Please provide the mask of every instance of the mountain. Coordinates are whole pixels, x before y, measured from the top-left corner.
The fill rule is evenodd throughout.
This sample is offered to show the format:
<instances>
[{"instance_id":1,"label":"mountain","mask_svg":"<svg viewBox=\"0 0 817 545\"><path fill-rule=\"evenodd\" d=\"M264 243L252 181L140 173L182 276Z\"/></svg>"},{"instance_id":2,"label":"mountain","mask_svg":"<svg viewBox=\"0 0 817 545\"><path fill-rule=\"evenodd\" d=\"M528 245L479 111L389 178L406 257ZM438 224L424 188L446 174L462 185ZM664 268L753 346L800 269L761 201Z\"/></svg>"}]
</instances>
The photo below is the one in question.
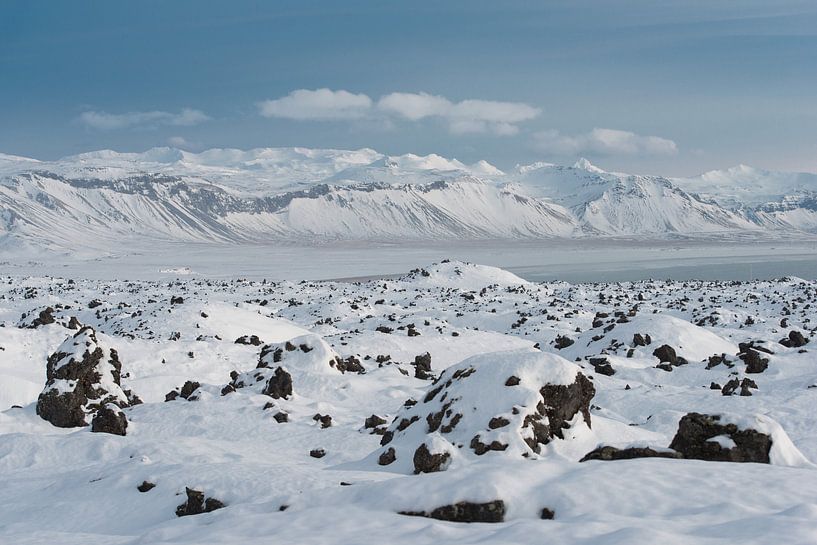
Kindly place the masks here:
<instances>
[{"instance_id":1,"label":"mountain","mask_svg":"<svg viewBox=\"0 0 817 545\"><path fill-rule=\"evenodd\" d=\"M569 167L543 163L520 166L506 173L484 161L471 165L436 155L385 156L373 150L318 150L299 148L275 148L250 150L216 149L195 153L169 148L155 148L142 153L120 153L108 150L81 154L50 162L0 154L0 239L3 249L22 244L55 249L112 248L129 239L188 242L314 242L334 240L427 240L613 236L662 237L802 231L817 231L817 175L776 173L741 167L685 180L607 172L584 159Z\"/></svg>"}]
</instances>

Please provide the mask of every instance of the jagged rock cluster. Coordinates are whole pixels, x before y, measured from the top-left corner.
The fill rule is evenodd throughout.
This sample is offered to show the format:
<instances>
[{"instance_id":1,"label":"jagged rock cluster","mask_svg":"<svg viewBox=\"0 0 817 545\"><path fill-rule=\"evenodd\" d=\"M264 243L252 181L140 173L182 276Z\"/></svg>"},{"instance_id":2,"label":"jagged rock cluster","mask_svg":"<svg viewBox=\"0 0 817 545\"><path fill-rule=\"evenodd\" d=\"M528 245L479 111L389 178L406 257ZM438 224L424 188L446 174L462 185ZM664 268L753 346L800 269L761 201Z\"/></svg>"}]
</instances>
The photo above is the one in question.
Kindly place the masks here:
<instances>
[{"instance_id":1,"label":"jagged rock cluster","mask_svg":"<svg viewBox=\"0 0 817 545\"><path fill-rule=\"evenodd\" d=\"M129 391L122 389L120 384L121 364L116 350L99 342L93 328L86 326L62 343L55 353L49 357L46 368L47 380L45 387L38 399L36 409L38 415L58 427L74 427L87 426L90 419L92 431L126 435L127 419L121 409L139 402L137 397Z\"/></svg>"}]
</instances>

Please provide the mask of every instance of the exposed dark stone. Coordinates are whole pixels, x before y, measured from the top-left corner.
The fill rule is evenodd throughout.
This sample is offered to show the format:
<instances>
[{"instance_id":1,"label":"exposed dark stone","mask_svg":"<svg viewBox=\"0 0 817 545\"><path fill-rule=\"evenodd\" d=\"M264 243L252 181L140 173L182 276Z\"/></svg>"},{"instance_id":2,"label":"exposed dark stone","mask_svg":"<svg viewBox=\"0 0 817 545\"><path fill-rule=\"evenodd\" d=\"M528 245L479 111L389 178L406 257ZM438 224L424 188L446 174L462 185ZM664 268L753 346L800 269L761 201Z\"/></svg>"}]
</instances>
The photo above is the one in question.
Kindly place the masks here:
<instances>
[{"instance_id":1,"label":"exposed dark stone","mask_svg":"<svg viewBox=\"0 0 817 545\"><path fill-rule=\"evenodd\" d=\"M326 451L321 448L317 448L319 449L314 449L309 452L310 456L314 458L322 458L326 455Z\"/></svg>"},{"instance_id":2,"label":"exposed dark stone","mask_svg":"<svg viewBox=\"0 0 817 545\"><path fill-rule=\"evenodd\" d=\"M589 363L593 366L595 371L600 374L607 376L611 376L615 374L615 371L612 366L606 358L602 357L596 358L589 358Z\"/></svg>"},{"instance_id":3,"label":"exposed dark stone","mask_svg":"<svg viewBox=\"0 0 817 545\"><path fill-rule=\"evenodd\" d=\"M445 464L450 457L450 453L447 452L432 454L424 442L416 450L413 457L414 470L414 474L438 472L443 470Z\"/></svg>"},{"instance_id":4,"label":"exposed dark stone","mask_svg":"<svg viewBox=\"0 0 817 545\"><path fill-rule=\"evenodd\" d=\"M488 428L491 429L497 429L508 425L510 422L509 420L503 417L498 416L493 418L489 421Z\"/></svg>"},{"instance_id":5,"label":"exposed dark stone","mask_svg":"<svg viewBox=\"0 0 817 545\"><path fill-rule=\"evenodd\" d=\"M652 339L651 339L650 335L643 335L639 333L635 333L633 337L632 346L640 346L642 347L651 344Z\"/></svg>"},{"instance_id":6,"label":"exposed dark stone","mask_svg":"<svg viewBox=\"0 0 817 545\"><path fill-rule=\"evenodd\" d=\"M555 347L560 350L568 347L574 344L575 341L566 336L558 335L554 342Z\"/></svg>"},{"instance_id":7,"label":"exposed dark stone","mask_svg":"<svg viewBox=\"0 0 817 545\"><path fill-rule=\"evenodd\" d=\"M55 319L53 315L54 309L51 307L47 307L47 308L39 312L38 317L34 319L32 323L29 327L32 328L36 328L41 326L55 323Z\"/></svg>"},{"instance_id":8,"label":"exposed dark stone","mask_svg":"<svg viewBox=\"0 0 817 545\"><path fill-rule=\"evenodd\" d=\"M791 348L798 348L803 346L808 343L808 339L806 339L802 333L796 330L791 330L788 335L788 337L781 340L778 342L782 345Z\"/></svg>"},{"instance_id":9,"label":"exposed dark stone","mask_svg":"<svg viewBox=\"0 0 817 545\"><path fill-rule=\"evenodd\" d=\"M259 346L263 344L263 343L257 335L253 335L249 336L245 335L235 340L235 344L249 345L254 346Z\"/></svg>"},{"instance_id":10,"label":"exposed dark stone","mask_svg":"<svg viewBox=\"0 0 817 545\"><path fill-rule=\"evenodd\" d=\"M82 325L76 317L77 316L71 316L69 320L68 326L68 329L76 330L81 329Z\"/></svg>"},{"instance_id":11,"label":"exposed dark stone","mask_svg":"<svg viewBox=\"0 0 817 545\"><path fill-rule=\"evenodd\" d=\"M287 413L283 412L278 412L272 417L279 423L287 423L289 420L289 416Z\"/></svg>"},{"instance_id":12,"label":"exposed dark stone","mask_svg":"<svg viewBox=\"0 0 817 545\"><path fill-rule=\"evenodd\" d=\"M98 367L104 358L104 350L97 344L95 332L92 328L85 326L69 339L76 343L85 338L86 347L80 359L73 357L66 362L62 361L71 354L57 351L48 358L46 369L47 382L43 391L38 397L36 412L40 417L58 427L77 427L86 426L88 415L111 403L127 407L127 403L104 389L100 383L101 377ZM116 385L120 384L121 367L116 350L109 349L108 363L111 367L111 378ZM73 390L61 391L53 386L56 381L69 381L73 386Z\"/></svg>"},{"instance_id":13,"label":"exposed dark stone","mask_svg":"<svg viewBox=\"0 0 817 545\"><path fill-rule=\"evenodd\" d=\"M545 408L544 414L548 417L549 435L563 439L562 430L569 427L569 422L580 411L586 424L591 428L591 418L589 404L595 394L595 388L590 380L581 373L578 373L574 382L569 385L546 385L540 389Z\"/></svg>"},{"instance_id":14,"label":"exposed dark stone","mask_svg":"<svg viewBox=\"0 0 817 545\"><path fill-rule=\"evenodd\" d=\"M515 386L520 384L520 380L519 378L515 376L510 376L505 383L505 386Z\"/></svg>"},{"instance_id":15,"label":"exposed dark stone","mask_svg":"<svg viewBox=\"0 0 817 545\"><path fill-rule=\"evenodd\" d=\"M676 352L671 346L665 344L654 350L653 355L658 358L661 363L669 363L674 366L677 363L678 359Z\"/></svg>"},{"instance_id":16,"label":"exposed dark stone","mask_svg":"<svg viewBox=\"0 0 817 545\"><path fill-rule=\"evenodd\" d=\"M733 394L740 386L740 382L737 378L733 378L724 385L722 389L722 394L725 396L729 396Z\"/></svg>"},{"instance_id":17,"label":"exposed dark stone","mask_svg":"<svg viewBox=\"0 0 817 545\"><path fill-rule=\"evenodd\" d=\"M671 448L679 452L686 458L714 461L746 462L769 463L769 454L772 443L769 436L752 429L741 430L734 424L720 424L720 416L695 413L690 413L681 418L678 430L670 445ZM735 447L727 448L710 439L723 435L728 436L735 443Z\"/></svg>"},{"instance_id":18,"label":"exposed dark stone","mask_svg":"<svg viewBox=\"0 0 817 545\"><path fill-rule=\"evenodd\" d=\"M335 358L329 363L343 373L350 372L361 374L365 374L365 369L358 358L352 355L351 355L344 359L339 357Z\"/></svg>"},{"instance_id":19,"label":"exposed dark stone","mask_svg":"<svg viewBox=\"0 0 817 545\"><path fill-rule=\"evenodd\" d=\"M318 413L313 416L314 421L320 422L322 430L332 426L332 417L329 415L322 415Z\"/></svg>"},{"instance_id":20,"label":"exposed dark stone","mask_svg":"<svg viewBox=\"0 0 817 545\"><path fill-rule=\"evenodd\" d=\"M396 453L394 447L390 447L380 455L378 459L378 464L382 466L389 465L396 460Z\"/></svg>"},{"instance_id":21,"label":"exposed dark stone","mask_svg":"<svg viewBox=\"0 0 817 545\"><path fill-rule=\"evenodd\" d=\"M200 387L200 383L195 381L191 381L187 380L183 385L181 389L179 394L182 398L186 399L190 399L190 396Z\"/></svg>"},{"instance_id":22,"label":"exposed dark stone","mask_svg":"<svg viewBox=\"0 0 817 545\"><path fill-rule=\"evenodd\" d=\"M91 432L104 433L125 436L128 424L127 416L117 407L106 406L100 408L92 419L91 428Z\"/></svg>"},{"instance_id":23,"label":"exposed dark stone","mask_svg":"<svg viewBox=\"0 0 817 545\"><path fill-rule=\"evenodd\" d=\"M746 364L746 373L758 374L766 370L768 367L769 360L760 356L759 352L758 352L752 348L749 348L739 356Z\"/></svg>"},{"instance_id":24,"label":"exposed dark stone","mask_svg":"<svg viewBox=\"0 0 817 545\"><path fill-rule=\"evenodd\" d=\"M669 458L683 458L680 453L672 451L657 451L651 448L645 447L630 447L622 449L610 446L600 446L587 454L579 461L582 462L593 460L603 460L607 461L654 457Z\"/></svg>"},{"instance_id":25,"label":"exposed dark stone","mask_svg":"<svg viewBox=\"0 0 817 545\"><path fill-rule=\"evenodd\" d=\"M137 490L142 493L148 492L156 486L153 482L144 481L139 485L137 486Z\"/></svg>"},{"instance_id":26,"label":"exposed dark stone","mask_svg":"<svg viewBox=\"0 0 817 545\"><path fill-rule=\"evenodd\" d=\"M488 444L482 442L480 435L475 435L472 439L469 446L477 455L482 455L490 451L503 451L508 448L508 444L495 440Z\"/></svg>"},{"instance_id":27,"label":"exposed dark stone","mask_svg":"<svg viewBox=\"0 0 817 545\"><path fill-rule=\"evenodd\" d=\"M364 428L368 429L375 428L379 426L387 423L386 419L374 414L365 419Z\"/></svg>"},{"instance_id":28,"label":"exposed dark stone","mask_svg":"<svg viewBox=\"0 0 817 545\"><path fill-rule=\"evenodd\" d=\"M555 517L555 513L552 509L548 508L543 508L541 511L540 515L540 519L545 520L553 520Z\"/></svg>"},{"instance_id":29,"label":"exposed dark stone","mask_svg":"<svg viewBox=\"0 0 817 545\"><path fill-rule=\"evenodd\" d=\"M184 298L180 296L172 296L170 300L171 305L183 304L184 302Z\"/></svg>"},{"instance_id":30,"label":"exposed dark stone","mask_svg":"<svg viewBox=\"0 0 817 545\"><path fill-rule=\"evenodd\" d=\"M431 354L427 352L424 354L416 356L413 364L415 368L415 378L426 380L433 378L431 371L432 370L431 363Z\"/></svg>"},{"instance_id":31,"label":"exposed dark stone","mask_svg":"<svg viewBox=\"0 0 817 545\"><path fill-rule=\"evenodd\" d=\"M201 514L213 511L225 507L225 503L213 498L205 498L205 493L189 488L186 488L187 501L177 507L176 512L177 517Z\"/></svg>"},{"instance_id":32,"label":"exposed dark stone","mask_svg":"<svg viewBox=\"0 0 817 545\"><path fill-rule=\"evenodd\" d=\"M725 362L725 357L722 355L713 355L708 358L708 363L706 368L711 369Z\"/></svg>"},{"instance_id":33,"label":"exposed dark stone","mask_svg":"<svg viewBox=\"0 0 817 545\"><path fill-rule=\"evenodd\" d=\"M286 399L293 394L293 383L291 375L281 367L277 367L272 377L270 378L262 391L263 394L268 395L275 399Z\"/></svg>"},{"instance_id":34,"label":"exposed dark stone","mask_svg":"<svg viewBox=\"0 0 817 545\"><path fill-rule=\"evenodd\" d=\"M452 505L443 506L436 508L430 512L406 511L402 511L398 514L426 517L444 521L468 523L472 522L495 523L503 522L505 513L505 506L503 500L496 500L491 502L483 503L460 502Z\"/></svg>"}]
</instances>

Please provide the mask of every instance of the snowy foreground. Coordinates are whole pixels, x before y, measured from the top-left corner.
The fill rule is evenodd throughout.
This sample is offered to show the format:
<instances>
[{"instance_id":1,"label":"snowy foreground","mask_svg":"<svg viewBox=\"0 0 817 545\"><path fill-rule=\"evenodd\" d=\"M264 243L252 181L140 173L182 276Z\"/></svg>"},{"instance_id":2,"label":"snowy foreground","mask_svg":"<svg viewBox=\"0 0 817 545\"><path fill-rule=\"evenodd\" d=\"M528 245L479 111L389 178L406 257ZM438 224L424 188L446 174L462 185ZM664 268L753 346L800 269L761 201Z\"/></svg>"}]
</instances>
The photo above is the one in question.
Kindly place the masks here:
<instances>
[{"instance_id":1,"label":"snowy foreground","mask_svg":"<svg viewBox=\"0 0 817 545\"><path fill-rule=\"evenodd\" d=\"M817 282L795 279L749 282L644 282L613 284L530 283L499 269L454 262L425 267L401 278L356 283L205 280L190 276L164 282L5 277L0 287L0 543L118 544L123 543L341 543L570 543L599 544L817 543L817 424L817 362L814 358Z\"/></svg>"}]
</instances>

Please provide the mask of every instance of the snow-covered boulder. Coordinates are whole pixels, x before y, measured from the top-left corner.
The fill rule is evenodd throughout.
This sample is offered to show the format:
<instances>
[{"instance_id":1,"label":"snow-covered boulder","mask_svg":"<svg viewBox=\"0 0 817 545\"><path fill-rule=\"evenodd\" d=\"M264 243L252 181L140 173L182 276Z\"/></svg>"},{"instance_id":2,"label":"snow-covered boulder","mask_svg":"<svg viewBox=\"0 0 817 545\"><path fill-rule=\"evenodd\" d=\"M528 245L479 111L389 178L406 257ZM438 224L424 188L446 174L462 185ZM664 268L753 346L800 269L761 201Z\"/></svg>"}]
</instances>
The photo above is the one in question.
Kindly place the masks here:
<instances>
[{"instance_id":1,"label":"snow-covered boulder","mask_svg":"<svg viewBox=\"0 0 817 545\"><path fill-rule=\"evenodd\" d=\"M801 466L810 464L794 445L779 423L764 415L741 416L737 415L690 413L681 418L677 432L669 447L681 453L686 458L716 461L769 463L777 465Z\"/></svg>"},{"instance_id":2,"label":"snow-covered boulder","mask_svg":"<svg viewBox=\"0 0 817 545\"><path fill-rule=\"evenodd\" d=\"M289 398L300 385L310 391L323 384L326 377L338 377L347 372L363 373L365 371L359 360L353 356L342 358L318 335L308 334L293 338L285 342L268 344L262 347L256 369L243 373L233 372L231 376L232 381L222 392L226 394L237 389L251 388L256 393L268 395L276 399Z\"/></svg>"},{"instance_id":3,"label":"snow-covered boulder","mask_svg":"<svg viewBox=\"0 0 817 545\"><path fill-rule=\"evenodd\" d=\"M374 455L378 463L405 473L433 472L443 470L463 460L490 453L517 458L535 456L541 452L541 446L555 439L570 439L573 427L590 427L589 403L596 392L592 382L580 372L578 366L556 355L530 349L483 354L469 358L445 370L429 388L424 398L415 404L408 403L398 414L383 436L382 447Z\"/></svg>"},{"instance_id":4,"label":"snow-covered boulder","mask_svg":"<svg viewBox=\"0 0 817 545\"><path fill-rule=\"evenodd\" d=\"M128 393L122 389L120 384L121 364L116 350L105 345L99 341L93 328L86 326L64 341L57 350L47 359L47 381L44 389L38 399L36 409L38 415L58 427L75 427L86 426L96 413L110 404L116 407L128 407L131 403Z\"/></svg>"},{"instance_id":5,"label":"snow-covered boulder","mask_svg":"<svg viewBox=\"0 0 817 545\"><path fill-rule=\"evenodd\" d=\"M459 261L445 261L428 267L415 269L405 276L401 280L416 286L426 288L458 288L464 290L477 290L490 286L504 288L512 286L530 286L529 282L510 272L496 267L481 265Z\"/></svg>"}]
</instances>

